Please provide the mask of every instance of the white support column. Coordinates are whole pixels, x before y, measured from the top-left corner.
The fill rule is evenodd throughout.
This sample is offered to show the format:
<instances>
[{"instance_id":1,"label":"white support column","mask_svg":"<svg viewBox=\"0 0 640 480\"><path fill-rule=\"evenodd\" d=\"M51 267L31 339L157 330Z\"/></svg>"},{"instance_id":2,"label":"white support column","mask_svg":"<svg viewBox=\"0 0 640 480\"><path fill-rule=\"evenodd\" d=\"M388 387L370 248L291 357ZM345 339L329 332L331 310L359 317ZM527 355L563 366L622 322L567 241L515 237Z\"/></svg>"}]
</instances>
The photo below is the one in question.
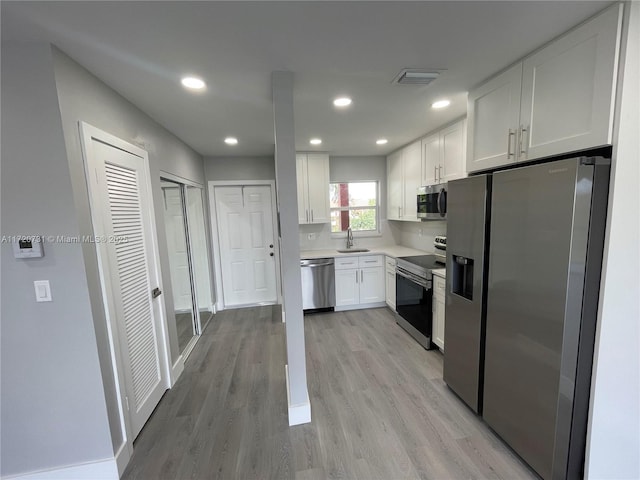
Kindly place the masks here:
<instances>
[{"instance_id":1,"label":"white support column","mask_svg":"<svg viewBox=\"0 0 640 480\"><path fill-rule=\"evenodd\" d=\"M623 22L623 47L621 57L621 82L618 88L617 110L609 199L609 209L600 297L599 313L592 379L584 479L603 480L640 479L640 351L640 306L637 295L640 290L640 255L638 247L640 243L640 226L638 181L640 177L639 157L640 143L638 136L640 128L640 2L625 2L626 13Z\"/></svg>"},{"instance_id":2,"label":"white support column","mask_svg":"<svg viewBox=\"0 0 640 480\"><path fill-rule=\"evenodd\" d=\"M272 72L272 88L274 115L275 159L277 202L279 215L283 304L283 309L286 313L286 324L287 365L286 367L289 426L311 422L311 411L307 386L303 311L302 300L298 219L296 166L293 104L293 89L294 77L292 72Z\"/></svg>"}]
</instances>

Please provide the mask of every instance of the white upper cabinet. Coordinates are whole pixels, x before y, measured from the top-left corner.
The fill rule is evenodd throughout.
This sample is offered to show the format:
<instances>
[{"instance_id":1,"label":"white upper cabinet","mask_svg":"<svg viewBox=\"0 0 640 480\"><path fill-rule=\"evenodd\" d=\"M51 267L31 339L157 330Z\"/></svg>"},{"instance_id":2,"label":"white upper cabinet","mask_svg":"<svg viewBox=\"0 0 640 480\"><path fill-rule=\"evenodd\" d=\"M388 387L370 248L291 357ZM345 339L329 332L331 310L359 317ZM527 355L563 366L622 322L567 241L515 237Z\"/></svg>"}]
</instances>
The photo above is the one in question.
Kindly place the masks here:
<instances>
[{"instance_id":1,"label":"white upper cabinet","mask_svg":"<svg viewBox=\"0 0 640 480\"><path fill-rule=\"evenodd\" d=\"M304 224L308 223L309 215L307 203L308 203L308 178L306 169L307 165L307 154L296 154L297 193L298 213L298 217L299 224Z\"/></svg>"},{"instance_id":2,"label":"white upper cabinet","mask_svg":"<svg viewBox=\"0 0 640 480\"><path fill-rule=\"evenodd\" d=\"M521 115L521 139L519 143L519 160L538 158L605 145L612 143L612 123L619 51L622 5L616 5L590 21L580 26L524 60L523 73Z\"/></svg>"},{"instance_id":3,"label":"white upper cabinet","mask_svg":"<svg viewBox=\"0 0 640 480\"><path fill-rule=\"evenodd\" d=\"M522 71L522 64L520 63L488 81L470 93L468 97L468 122L467 171L470 172L505 165L515 161L516 136L519 125L519 119Z\"/></svg>"},{"instance_id":4,"label":"white upper cabinet","mask_svg":"<svg viewBox=\"0 0 640 480\"><path fill-rule=\"evenodd\" d=\"M441 163L439 167L439 180L441 183L460 178L465 177L466 139L466 120L462 120L440 131Z\"/></svg>"},{"instance_id":5,"label":"white upper cabinet","mask_svg":"<svg viewBox=\"0 0 640 480\"><path fill-rule=\"evenodd\" d=\"M330 223L329 190L330 177L329 172L329 155L324 153L304 153L296 155L297 181L299 224Z\"/></svg>"},{"instance_id":6,"label":"white upper cabinet","mask_svg":"<svg viewBox=\"0 0 640 480\"><path fill-rule=\"evenodd\" d=\"M607 145L612 143L612 127L622 14L622 4L616 4L596 17L572 30L504 72L493 78L468 94L468 122L467 172L471 172L509 164L513 162L529 160Z\"/></svg>"},{"instance_id":7,"label":"white upper cabinet","mask_svg":"<svg viewBox=\"0 0 640 480\"><path fill-rule=\"evenodd\" d=\"M417 191L421 181L421 146L419 140L387 156L387 220L397 220L420 221L417 217Z\"/></svg>"},{"instance_id":8,"label":"white upper cabinet","mask_svg":"<svg viewBox=\"0 0 640 480\"><path fill-rule=\"evenodd\" d=\"M422 185L433 185L464 177L465 173L466 143L466 121L462 120L422 139Z\"/></svg>"},{"instance_id":9,"label":"white upper cabinet","mask_svg":"<svg viewBox=\"0 0 640 480\"><path fill-rule=\"evenodd\" d=\"M422 167L421 154L421 144L419 140L407 146L402 149L402 155L404 178L404 205L402 211L402 220L415 221L419 221L417 214L417 195L418 189L421 185L421 171Z\"/></svg>"},{"instance_id":10,"label":"white upper cabinet","mask_svg":"<svg viewBox=\"0 0 640 480\"><path fill-rule=\"evenodd\" d=\"M439 183L438 178L438 168L441 163L440 136L439 132L422 139L422 159L423 163L422 172L422 185L429 185Z\"/></svg>"},{"instance_id":11,"label":"white upper cabinet","mask_svg":"<svg viewBox=\"0 0 640 480\"><path fill-rule=\"evenodd\" d=\"M403 190L402 150L393 153L387 157L387 219L392 220L401 220L401 210L404 199Z\"/></svg>"}]
</instances>

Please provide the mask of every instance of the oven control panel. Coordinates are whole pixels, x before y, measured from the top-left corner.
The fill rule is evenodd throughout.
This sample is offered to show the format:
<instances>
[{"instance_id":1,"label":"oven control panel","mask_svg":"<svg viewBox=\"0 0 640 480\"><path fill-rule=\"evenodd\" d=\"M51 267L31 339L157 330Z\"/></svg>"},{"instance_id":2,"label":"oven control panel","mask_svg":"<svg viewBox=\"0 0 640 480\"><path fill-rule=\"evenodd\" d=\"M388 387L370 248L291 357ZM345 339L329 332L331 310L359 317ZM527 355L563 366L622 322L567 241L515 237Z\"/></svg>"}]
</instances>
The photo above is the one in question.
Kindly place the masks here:
<instances>
[{"instance_id":1,"label":"oven control panel","mask_svg":"<svg viewBox=\"0 0 640 480\"><path fill-rule=\"evenodd\" d=\"M446 236L436 236L434 240L434 247L441 250L446 250Z\"/></svg>"}]
</instances>

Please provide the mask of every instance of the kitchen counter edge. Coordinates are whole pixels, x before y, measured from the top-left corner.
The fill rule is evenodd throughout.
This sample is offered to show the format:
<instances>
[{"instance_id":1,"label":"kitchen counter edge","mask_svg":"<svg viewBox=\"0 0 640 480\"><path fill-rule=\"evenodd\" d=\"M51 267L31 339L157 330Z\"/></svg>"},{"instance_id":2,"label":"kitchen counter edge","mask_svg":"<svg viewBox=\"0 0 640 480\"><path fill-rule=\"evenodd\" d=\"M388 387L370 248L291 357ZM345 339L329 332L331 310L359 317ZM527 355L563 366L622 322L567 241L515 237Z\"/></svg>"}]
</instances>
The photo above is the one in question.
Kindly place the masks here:
<instances>
[{"instance_id":1,"label":"kitchen counter edge","mask_svg":"<svg viewBox=\"0 0 640 480\"><path fill-rule=\"evenodd\" d=\"M327 249L317 250L304 250L300 251L300 256L301 260L315 259L320 258L330 258L355 256L378 255L383 255L395 258L409 256L416 256L432 254L432 252L429 252L402 246L396 246L373 247L367 252L344 253L340 253L336 250Z\"/></svg>"}]
</instances>

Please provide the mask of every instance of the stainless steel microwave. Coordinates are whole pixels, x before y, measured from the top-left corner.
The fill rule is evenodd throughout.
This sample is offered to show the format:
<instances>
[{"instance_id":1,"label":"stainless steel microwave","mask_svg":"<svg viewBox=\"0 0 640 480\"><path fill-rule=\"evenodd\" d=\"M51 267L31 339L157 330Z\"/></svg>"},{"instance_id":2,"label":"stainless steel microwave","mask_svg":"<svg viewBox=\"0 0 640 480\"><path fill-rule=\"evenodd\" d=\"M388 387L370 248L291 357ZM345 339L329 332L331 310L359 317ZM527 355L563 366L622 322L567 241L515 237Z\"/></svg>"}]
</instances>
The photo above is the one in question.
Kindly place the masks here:
<instances>
[{"instance_id":1,"label":"stainless steel microwave","mask_svg":"<svg viewBox=\"0 0 640 480\"><path fill-rule=\"evenodd\" d=\"M419 187L417 197L417 217L423 220L442 220L446 219L447 201L447 184L441 184Z\"/></svg>"}]
</instances>

